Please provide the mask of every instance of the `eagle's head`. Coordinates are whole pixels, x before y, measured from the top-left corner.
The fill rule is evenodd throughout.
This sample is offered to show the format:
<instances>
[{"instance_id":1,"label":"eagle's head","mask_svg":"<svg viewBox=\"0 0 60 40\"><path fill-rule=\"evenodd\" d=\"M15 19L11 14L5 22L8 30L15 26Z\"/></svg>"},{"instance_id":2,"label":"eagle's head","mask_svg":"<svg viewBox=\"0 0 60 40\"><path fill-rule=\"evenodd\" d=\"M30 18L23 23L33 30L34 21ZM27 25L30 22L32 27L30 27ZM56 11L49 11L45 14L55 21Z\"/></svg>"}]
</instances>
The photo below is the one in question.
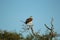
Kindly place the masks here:
<instances>
[{"instance_id":1,"label":"eagle's head","mask_svg":"<svg viewBox=\"0 0 60 40\"><path fill-rule=\"evenodd\" d=\"M32 16L29 17L32 18Z\"/></svg>"}]
</instances>

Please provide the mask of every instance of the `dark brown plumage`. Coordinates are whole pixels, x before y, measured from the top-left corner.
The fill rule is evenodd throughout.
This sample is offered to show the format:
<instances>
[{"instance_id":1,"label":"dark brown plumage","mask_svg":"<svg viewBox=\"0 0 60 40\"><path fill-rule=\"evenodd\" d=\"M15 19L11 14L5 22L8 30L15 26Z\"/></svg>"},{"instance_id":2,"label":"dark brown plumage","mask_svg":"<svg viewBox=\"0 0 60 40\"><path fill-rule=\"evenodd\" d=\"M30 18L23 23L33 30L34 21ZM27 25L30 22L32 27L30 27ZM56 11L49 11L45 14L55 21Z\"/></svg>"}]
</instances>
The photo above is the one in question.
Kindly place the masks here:
<instances>
[{"instance_id":1,"label":"dark brown plumage","mask_svg":"<svg viewBox=\"0 0 60 40\"><path fill-rule=\"evenodd\" d=\"M31 16L30 18L26 19L25 24L26 24L32 21L32 20Z\"/></svg>"}]
</instances>

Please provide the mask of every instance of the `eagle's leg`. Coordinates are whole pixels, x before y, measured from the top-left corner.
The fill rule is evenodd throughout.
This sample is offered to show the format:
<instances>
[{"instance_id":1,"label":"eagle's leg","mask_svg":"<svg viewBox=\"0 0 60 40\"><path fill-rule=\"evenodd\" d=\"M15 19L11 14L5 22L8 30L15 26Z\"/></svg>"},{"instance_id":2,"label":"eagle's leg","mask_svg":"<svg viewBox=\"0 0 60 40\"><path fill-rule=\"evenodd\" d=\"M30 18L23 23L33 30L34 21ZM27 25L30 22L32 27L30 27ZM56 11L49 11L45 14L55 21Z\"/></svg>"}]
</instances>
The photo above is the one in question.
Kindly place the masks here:
<instances>
[{"instance_id":1,"label":"eagle's leg","mask_svg":"<svg viewBox=\"0 0 60 40\"><path fill-rule=\"evenodd\" d=\"M33 26L34 25L28 25L29 27L30 30Z\"/></svg>"}]
</instances>

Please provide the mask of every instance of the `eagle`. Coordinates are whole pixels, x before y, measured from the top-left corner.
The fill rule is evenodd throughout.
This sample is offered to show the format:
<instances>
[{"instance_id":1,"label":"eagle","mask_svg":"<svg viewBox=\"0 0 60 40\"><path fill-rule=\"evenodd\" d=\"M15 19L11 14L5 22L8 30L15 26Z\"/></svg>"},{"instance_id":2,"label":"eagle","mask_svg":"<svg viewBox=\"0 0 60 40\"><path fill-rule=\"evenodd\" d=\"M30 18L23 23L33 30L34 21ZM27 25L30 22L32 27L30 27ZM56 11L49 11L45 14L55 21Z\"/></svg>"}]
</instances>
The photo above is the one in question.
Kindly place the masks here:
<instances>
[{"instance_id":1,"label":"eagle","mask_svg":"<svg viewBox=\"0 0 60 40\"><path fill-rule=\"evenodd\" d=\"M32 19L33 21L32 16L30 16L30 17L26 19L25 24L30 25L32 25Z\"/></svg>"}]
</instances>

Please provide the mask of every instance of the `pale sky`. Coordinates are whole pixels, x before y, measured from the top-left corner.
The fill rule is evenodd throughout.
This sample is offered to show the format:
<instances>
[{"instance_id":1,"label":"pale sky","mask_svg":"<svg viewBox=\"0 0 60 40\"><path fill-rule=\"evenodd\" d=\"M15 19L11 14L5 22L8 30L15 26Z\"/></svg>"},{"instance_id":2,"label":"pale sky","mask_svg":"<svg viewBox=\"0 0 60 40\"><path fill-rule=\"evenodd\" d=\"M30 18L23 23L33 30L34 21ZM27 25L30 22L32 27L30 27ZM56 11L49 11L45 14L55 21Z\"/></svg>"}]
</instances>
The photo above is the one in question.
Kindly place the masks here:
<instances>
[{"instance_id":1,"label":"pale sky","mask_svg":"<svg viewBox=\"0 0 60 40\"><path fill-rule=\"evenodd\" d=\"M3 30L11 31L15 31L19 32L21 28L23 23L18 20L22 20L25 21L29 16L33 16L33 20L34 30L37 31L39 29L41 29L41 34L45 32L46 31L46 27L45 29L44 24L48 24L49 27L50 25L50 21L52 17L54 18L54 22L53 22L55 30L54 28L54 30L58 33L60 33L60 17L59 19L60 15L60 0L0 0L0 29Z\"/></svg>"}]
</instances>

